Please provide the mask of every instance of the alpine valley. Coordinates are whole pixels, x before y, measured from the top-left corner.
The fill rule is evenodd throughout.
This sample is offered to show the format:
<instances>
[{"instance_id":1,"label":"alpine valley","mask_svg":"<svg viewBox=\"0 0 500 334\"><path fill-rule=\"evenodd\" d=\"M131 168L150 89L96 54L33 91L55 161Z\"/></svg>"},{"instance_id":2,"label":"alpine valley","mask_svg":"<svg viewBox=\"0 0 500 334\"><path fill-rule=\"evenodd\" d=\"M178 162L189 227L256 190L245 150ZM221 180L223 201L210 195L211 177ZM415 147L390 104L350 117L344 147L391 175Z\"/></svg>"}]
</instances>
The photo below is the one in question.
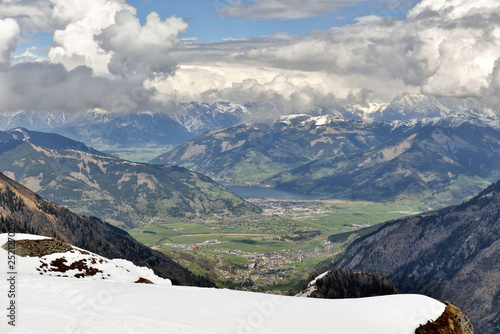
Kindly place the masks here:
<instances>
[{"instance_id":1,"label":"alpine valley","mask_svg":"<svg viewBox=\"0 0 500 334\"><path fill-rule=\"evenodd\" d=\"M91 0L0 0L0 311L0 334L143 334L500 334L500 0L220 0L214 1Z\"/></svg>"},{"instance_id":2,"label":"alpine valley","mask_svg":"<svg viewBox=\"0 0 500 334\"><path fill-rule=\"evenodd\" d=\"M336 321L314 321L314 332L334 329L347 333L473 333L473 326L486 334L498 332L498 309L498 184L490 185L500 179L500 130L498 112L481 106L475 99L432 98L415 95L402 96L388 104L344 105L334 109L315 109L306 114L275 115L258 121L248 116L266 105L184 104L179 114L142 113L132 114L94 110L77 115L21 112L3 115L6 124L20 126L0 133L0 189L2 233L15 224L16 232L51 237L48 247L57 251L39 254L28 263L35 263L41 276L67 275L70 288L86 292L107 287L124 265L132 299L140 295L158 307L172 310L172 301L192 318L173 317L152 328L142 326L138 331L159 331L161 326L174 326L178 332L222 331L237 332L248 305L268 305L268 297L241 292L153 286L150 290L136 283L157 283L168 278L173 284L218 287L320 298L361 298L344 301L321 301L310 298L279 297L266 324L255 328L255 332L295 333L301 322L289 321L296 313L316 318L322 312L335 316ZM278 200L262 198L245 201L217 182L235 185L259 185L298 193L324 195L327 200ZM55 304L62 302L51 289L63 278L29 277L22 288L50 286L50 290L29 297ZM135 148L144 146L167 152L146 163ZM34 251L34 236L20 235L19 252ZM91 331L106 328L104 318L95 317L83 327ZM123 296L110 302L127 315L130 308ZM141 319L159 324L151 308L146 310ZM200 315L208 308L214 311L211 322ZM385 311L408 310L386 319ZM117 158L127 150L131 150L131 160ZM363 314L358 321L351 319L353 310ZM72 287L75 277L83 278L81 285ZM99 284L87 275L104 278ZM69 317L65 310L52 309ZM147 266L151 272L133 266ZM430 210L465 202L436 211ZM168 295L160 302L154 297ZM403 295L416 293L430 296Z\"/></svg>"}]
</instances>

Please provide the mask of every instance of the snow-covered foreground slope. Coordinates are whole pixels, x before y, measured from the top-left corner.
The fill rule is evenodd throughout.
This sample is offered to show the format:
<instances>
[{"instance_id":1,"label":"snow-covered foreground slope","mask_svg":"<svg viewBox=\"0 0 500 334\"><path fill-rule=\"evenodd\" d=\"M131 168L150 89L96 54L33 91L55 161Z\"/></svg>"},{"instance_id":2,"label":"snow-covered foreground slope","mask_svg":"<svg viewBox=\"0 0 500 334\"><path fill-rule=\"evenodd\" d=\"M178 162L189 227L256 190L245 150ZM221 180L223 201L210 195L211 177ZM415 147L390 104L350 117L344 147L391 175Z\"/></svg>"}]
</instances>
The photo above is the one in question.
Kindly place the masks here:
<instances>
[{"instance_id":1,"label":"snow-covered foreground slope","mask_svg":"<svg viewBox=\"0 0 500 334\"><path fill-rule=\"evenodd\" d=\"M16 272L24 274L31 274L95 280L106 280L123 283L133 283L142 278L159 285L171 285L171 281L160 277L156 276L152 270L148 268L135 266L132 262L121 259L113 259L111 260L71 245L60 243L59 247L69 249L64 252L57 252L42 256L28 256L18 257L15 266ZM19 244L26 240L41 241L50 241L55 240L50 238L25 234L16 234L15 239ZM5 249L0 248L0 267L3 272L8 272L6 264L8 254ZM32 245L32 249L34 248L52 250L59 246L56 244L49 245ZM7 234L0 234L0 247L7 243Z\"/></svg>"},{"instance_id":2,"label":"snow-covered foreground slope","mask_svg":"<svg viewBox=\"0 0 500 334\"><path fill-rule=\"evenodd\" d=\"M21 264L28 258L18 257L18 273L16 277L16 327L8 326L7 309L10 301L7 295L10 288L9 276L4 270L8 253L1 248L0 253L2 269L0 278L0 333L215 333L219 334L236 333L332 333L361 334L372 333L397 334L414 333L415 328L429 320L435 320L443 313L445 305L435 300L421 295L398 295L358 299L333 300L287 297L228 290L116 282L110 280L86 278L82 279L57 277L21 272L28 269Z\"/></svg>"}]
</instances>

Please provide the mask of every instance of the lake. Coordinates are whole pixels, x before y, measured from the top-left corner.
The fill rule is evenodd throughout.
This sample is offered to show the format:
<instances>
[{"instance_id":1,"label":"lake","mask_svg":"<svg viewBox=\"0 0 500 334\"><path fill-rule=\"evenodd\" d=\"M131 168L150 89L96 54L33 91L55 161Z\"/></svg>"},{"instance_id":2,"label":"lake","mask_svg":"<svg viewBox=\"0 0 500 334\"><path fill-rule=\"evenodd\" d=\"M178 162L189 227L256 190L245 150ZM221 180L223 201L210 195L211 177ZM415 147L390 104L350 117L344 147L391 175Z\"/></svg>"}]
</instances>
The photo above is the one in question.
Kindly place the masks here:
<instances>
[{"instance_id":1,"label":"lake","mask_svg":"<svg viewBox=\"0 0 500 334\"><path fill-rule=\"evenodd\" d=\"M255 198L279 199L300 200L319 200L329 198L325 195L309 195L284 191L268 187L248 186L228 185L224 184L225 187L244 199Z\"/></svg>"}]
</instances>

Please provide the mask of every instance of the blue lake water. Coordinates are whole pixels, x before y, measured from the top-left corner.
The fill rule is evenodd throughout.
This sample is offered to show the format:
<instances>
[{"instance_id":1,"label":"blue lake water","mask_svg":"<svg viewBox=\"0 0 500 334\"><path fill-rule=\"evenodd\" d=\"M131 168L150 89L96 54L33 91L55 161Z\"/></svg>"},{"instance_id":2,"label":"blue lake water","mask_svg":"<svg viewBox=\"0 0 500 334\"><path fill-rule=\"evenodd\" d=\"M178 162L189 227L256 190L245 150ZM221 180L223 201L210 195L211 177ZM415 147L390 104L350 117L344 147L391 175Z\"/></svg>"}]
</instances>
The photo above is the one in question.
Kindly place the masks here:
<instances>
[{"instance_id":1,"label":"blue lake water","mask_svg":"<svg viewBox=\"0 0 500 334\"><path fill-rule=\"evenodd\" d=\"M224 186L239 196L244 199L255 198L278 199L301 200L316 200L325 199L328 197L324 195L308 195L297 193L289 192L267 187L248 186L228 185L224 184Z\"/></svg>"}]
</instances>

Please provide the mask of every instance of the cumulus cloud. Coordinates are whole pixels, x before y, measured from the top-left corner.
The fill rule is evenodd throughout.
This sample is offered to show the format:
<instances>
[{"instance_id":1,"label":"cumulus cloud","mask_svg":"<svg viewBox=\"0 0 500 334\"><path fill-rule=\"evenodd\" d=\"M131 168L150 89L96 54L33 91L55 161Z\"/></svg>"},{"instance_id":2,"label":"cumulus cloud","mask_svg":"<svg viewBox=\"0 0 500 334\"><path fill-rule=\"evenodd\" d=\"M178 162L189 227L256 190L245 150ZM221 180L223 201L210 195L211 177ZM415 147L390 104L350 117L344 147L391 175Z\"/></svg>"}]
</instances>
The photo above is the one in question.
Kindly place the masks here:
<instances>
[{"instance_id":1,"label":"cumulus cloud","mask_svg":"<svg viewBox=\"0 0 500 334\"><path fill-rule=\"evenodd\" d=\"M33 53L29 50L28 49L23 53L21 54L16 56L12 59L12 63L15 64L21 63L24 62L41 62L45 61L45 59L38 56Z\"/></svg>"},{"instance_id":2,"label":"cumulus cloud","mask_svg":"<svg viewBox=\"0 0 500 334\"><path fill-rule=\"evenodd\" d=\"M493 94L493 86L498 80L498 60L500 56L500 2L493 0L468 1L464 0L423 0L411 10L405 20L395 20L390 17L373 15L356 19L356 24L319 31L296 37L283 35L224 42L186 45L174 55L181 65L181 70L163 84L157 83L159 94L157 98L176 97L207 100L228 99L235 101L246 101L278 100L288 102L292 109L302 110L312 105L334 104L333 98L349 100L387 102L401 93L422 93L435 96L471 97L482 97ZM263 2L252 2L252 6L263 5ZM196 83L196 87L189 89L188 83ZM234 75L232 71L239 71L239 75ZM237 2L235 8L244 4ZM183 80L179 75L188 75ZM211 72L214 80L209 80ZM214 66L207 67L208 62Z\"/></svg>"},{"instance_id":3,"label":"cumulus cloud","mask_svg":"<svg viewBox=\"0 0 500 334\"><path fill-rule=\"evenodd\" d=\"M120 112L161 109L149 100L153 90L144 88L144 79L169 75L174 71L176 64L169 56L169 52L179 43L178 35L187 29L187 24L181 19L174 16L162 21L156 13L149 14L143 27L136 16L136 10L123 0L12 0L0 3L0 95L0 111L10 111L22 109L45 110L71 110L76 111L97 108ZM38 57L28 50L12 59L10 54L15 51L20 38L29 38L31 33L52 32L54 45L48 48L48 58L44 60Z\"/></svg>"},{"instance_id":4,"label":"cumulus cloud","mask_svg":"<svg viewBox=\"0 0 500 334\"><path fill-rule=\"evenodd\" d=\"M424 1L413 9L409 14L408 21L416 26L427 27L419 36L426 47L429 61L434 63L432 72L422 84L422 90L425 94L451 96L481 96L484 91L491 83L490 79L494 69L496 61L500 58L500 22L498 13L500 12L500 2L492 0L481 0L479 1L453 1L449 2L441 1Z\"/></svg>"},{"instance_id":5,"label":"cumulus cloud","mask_svg":"<svg viewBox=\"0 0 500 334\"><path fill-rule=\"evenodd\" d=\"M162 21L157 13L151 13L148 17L146 23L143 27L136 16L136 9L122 0L12 0L0 3L0 19L4 17L17 22L25 38L29 38L31 33L48 32L53 34L54 45L48 48L48 57L51 62L63 64L69 70L83 65L89 67L98 75L106 75L110 73L126 76L140 72L171 73L175 65L168 55L169 50L179 42L178 35L187 29L187 25L181 18L171 17Z\"/></svg>"},{"instance_id":6,"label":"cumulus cloud","mask_svg":"<svg viewBox=\"0 0 500 334\"><path fill-rule=\"evenodd\" d=\"M0 63L6 63L10 61L10 54L16 50L19 38L20 30L19 26L15 20L8 18L0 21L0 32L1 30L0 38Z\"/></svg>"},{"instance_id":7,"label":"cumulus cloud","mask_svg":"<svg viewBox=\"0 0 500 334\"><path fill-rule=\"evenodd\" d=\"M179 42L178 35L185 32L188 26L183 20L174 16L162 21L158 14L153 12L147 16L145 25L141 26L139 20L132 12L125 10L117 13L115 17L115 23L102 31L96 38L101 48L106 51L111 52L112 56L107 66L109 70L112 74L119 75L123 77L134 77L141 76L148 77L152 75L162 74L163 75L172 73L176 65L169 55L169 53Z\"/></svg>"},{"instance_id":8,"label":"cumulus cloud","mask_svg":"<svg viewBox=\"0 0 500 334\"><path fill-rule=\"evenodd\" d=\"M119 112L128 112L144 110L151 108L148 97L150 92L126 80L95 77L90 68L82 66L69 71L61 64L54 64L47 61L38 63L24 62L9 66L0 64L0 110L9 111L22 109L27 110L60 111L78 111L96 108ZM134 92L140 90L140 94Z\"/></svg>"},{"instance_id":9,"label":"cumulus cloud","mask_svg":"<svg viewBox=\"0 0 500 334\"><path fill-rule=\"evenodd\" d=\"M53 38L55 46L50 48L48 55L50 60L55 63L62 63L69 69L73 69L79 66L85 65L93 69L96 74L108 74L108 64L111 60L112 54L101 49L94 36L101 34L103 30L115 24L115 18L116 14L123 10L128 10L135 14L135 9L122 1L96 0L88 0L83 2L78 0L55 0L53 15L59 21L63 21L68 22L63 29L55 30Z\"/></svg>"}]
</instances>

